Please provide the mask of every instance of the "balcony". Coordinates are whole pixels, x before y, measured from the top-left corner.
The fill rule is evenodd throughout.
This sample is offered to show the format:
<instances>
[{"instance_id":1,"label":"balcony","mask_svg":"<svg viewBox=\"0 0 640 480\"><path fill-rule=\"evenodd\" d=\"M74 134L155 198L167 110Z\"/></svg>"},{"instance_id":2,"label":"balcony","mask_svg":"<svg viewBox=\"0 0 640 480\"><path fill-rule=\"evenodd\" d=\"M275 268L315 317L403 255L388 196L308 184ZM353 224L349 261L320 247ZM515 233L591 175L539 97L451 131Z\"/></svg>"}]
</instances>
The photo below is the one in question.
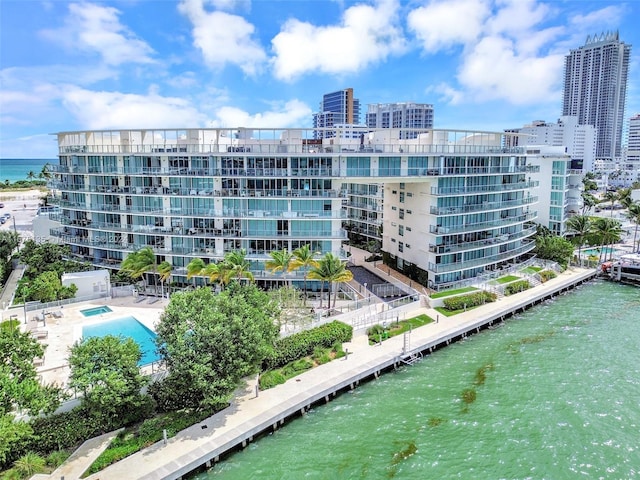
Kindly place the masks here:
<instances>
[{"instance_id":1,"label":"balcony","mask_svg":"<svg viewBox=\"0 0 640 480\"><path fill-rule=\"evenodd\" d=\"M485 265L490 265L513 258L531 251L535 248L535 241L526 242L522 241L523 245L513 250L495 255L478 259L447 264L436 264L429 262L429 270L435 273L445 273L453 271L461 271L467 269Z\"/></svg>"},{"instance_id":2,"label":"balcony","mask_svg":"<svg viewBox=\"0 0 640 480\"><path fill-rule=\"evenodd\" d=\"M519 182L503 184L482 185L478 186L456 187L431 187L431 195L438 196L447 195L445 196L472 194L477 193L488 193L519 190L525 190L539 186L539 181L523 181Z\"/></svg>"},{"instance_id":3,"label":"balcony","mask_svg":"<svg viewBox=\"0 0 640 480\"><path fill-rule=\"evenodd\" d=\"M452 215L477 212L480 211L499 210L499 209L515 207L536 203L538 200L538 196L531 196L516 200L501 202L485 202L477 204L466 205L458 207L444 207L430 206L430 214L435 215Z\"/></svg>"},{"instance_id":4,"label":"balcony","mask_svg":"<svg viewBox=\"0 0 640 480\"><path fill-rule=\"evenodd\" d=\"M447 235L468 232L483 230L498 227L502 227L527 221L537 217L537 212L530 212L519 215L507 217L486 222L481 222L456 226L444 226L430 225L429 233L440 235Z\"/></svg>"},{"instance_id":5,"label":"balcony","mask_svg":"<svg viewBox=\"0 0 640 480\"><path fill-rule=\"evenodd\" d=\"M525 228L519 233L498 235L481 240L472 242L466 242L454 244L442 245L436 245L430 244L428 250L431 253L442 254L446 254L498 246L515 240L526 238L536 233L536 228L531 227Z\"/></svg>"}]
</instances>

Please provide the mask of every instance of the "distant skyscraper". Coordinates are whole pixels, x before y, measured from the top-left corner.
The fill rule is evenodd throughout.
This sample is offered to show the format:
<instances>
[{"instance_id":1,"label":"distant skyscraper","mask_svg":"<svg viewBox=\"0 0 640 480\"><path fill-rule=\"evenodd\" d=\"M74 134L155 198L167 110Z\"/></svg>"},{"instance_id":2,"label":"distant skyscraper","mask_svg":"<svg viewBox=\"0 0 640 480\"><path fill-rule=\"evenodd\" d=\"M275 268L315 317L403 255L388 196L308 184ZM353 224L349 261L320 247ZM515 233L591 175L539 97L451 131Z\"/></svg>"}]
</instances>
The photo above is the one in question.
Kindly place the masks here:
<instances>
[{"instance_id":1,"label":"distant skyscraper","mask_svg":"<svg viewBox=\"0 0 640 480\"><path fill-rule=\"evenodd\" d=\"M433 129L434 121L434 112L433 105L429 104L404 103L372 104L368 105L366 117L366 123L369 128L396 128L419 129ZM403 139L416 138L419 131L401 131L399 138Z\"/></svg>"},{"instance_id":2,"label":"distant skyscraper","mask_svg":"<svg viewBox=\"0 0 640 480\"><path fill-rule=\"evenodd\" d=\"M562 116L574 115L578 117L578 123L594 125L596 129L596 159L611 161L621 156L622 136L629 64L631 46L620 41L618 32L588 36L584 46L571 51L565 58L563 107Z\"/></svg>"},{"instance_id":3,"label":"distant skyscraper","mask_svg":"<svg viewBox=\"0 0 640 480\"><path fill-rule=\"evenodd\" d=\"M313 126L320 129L332 127L337 124L359 124L360 118L360 101L354 98L353 88L347 88L339 91L329 93L324 95L319 107L319 111L313 115ZM314 133L315 138L329 138L335 136L335 132L324 130L316 130Z\"/></svg>"},{"instance_id":4,"label":"distant skyscraper","mask_svg":"<svg viewBox=\"0 0 640 480\"><path fill-rule=\"evenodd\" d=\"M640 174L640 114L637 114L629 119L629 125L626 160L626 170L638 170L638 174Z\"/></svg>"}]
</instances>

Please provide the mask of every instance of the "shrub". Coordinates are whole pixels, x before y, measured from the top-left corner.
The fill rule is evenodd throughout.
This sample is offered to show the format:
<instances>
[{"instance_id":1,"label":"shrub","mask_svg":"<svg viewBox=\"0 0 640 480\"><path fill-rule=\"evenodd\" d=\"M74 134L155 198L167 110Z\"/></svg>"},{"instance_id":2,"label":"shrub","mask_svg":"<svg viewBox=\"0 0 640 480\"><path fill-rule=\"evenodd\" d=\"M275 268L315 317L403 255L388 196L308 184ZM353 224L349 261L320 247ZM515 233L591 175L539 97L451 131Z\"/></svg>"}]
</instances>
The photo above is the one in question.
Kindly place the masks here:
<instances>
[{"instance_id":1,"label":"shrub","mask_svg":"<svg viewBox=\"0 0 640 480\"><path fill-rule=\"evenodd\" d=\"M554 271L550 270L545 270L538 272L538 274L542 283L543 283L549 280L557 277L557 275Z\"/></svg>"},{"instance_id":2,"label":"shrub","mask_svg":"<svg viewBox=\"0 0 640 480\"><path fill-rule=\"evenodd\" d=\"M329 362L331 359L330 352L331 354L331 349L328 348L316 347L313 352L312 359L317 363L315 364L321 365Z\"/></svg>"},{"instance_id":3,"label":"shrub","mask_svg":"<svg viewBox=\"0 0 640 480\"><path fill-rule=\"evenodd\" d=\"M46 465L54 469L60 466L70 456L70 452L66 450L57 450L52 452L46 457L45 462L46 460Z\"/></svg>"},{"instance_id":4,"label":"shrub","mask_svg":"<svg viewBox=\"0 0 640 480\"><path fill-rule=\"evenodd\" d=\"M513 282L506 286L504 290L504 294L508 296L513 294L518 293L530 288L530 283L526 280L522 280Z\"/></svg>"},{"instance_id":5,"label":"shrub","mask_svg":"<svg viewBox=\"0 0 640 480\"><path fill-rule=\"evenodd\" d=\"M492 302L496 300L497 296L495 293L484 291L479 291L470 294L446 298L443 301L445 308L450 311L459 310L466 308L470 308L484 304L488 302Z\"/></svg>"},{"instance_id":6,"label":"shrub","mask_svg":"<svg viewBox=\"0 0 640 480\"><path fill-rule=\"evenodd\" d=\"M367 329L366 334L370 337L379 335L383 333L384 329L381 324L377 324Z\"/></svg>"},{"instance_id":7,"label":"shrub","mask_svg":"<svg viewBox=\"0 0 640 480\"><path fill-rule=\"evenodd\" d=\"M311 355L316 347L322 347L329 348L336 342L346 342L351 340L353 333L353 327L344 323L338 321L334 321L313 329L308 330L283 338L277 340L272 351L263 362L263 370L269 370L280 367L309 355Z\"/></svg>"},{"instance_id":8,"label":"shrub","mask_svg":"<svg viewBox=\"0 0 640 480\"><path fill-rule=\"evenodd\" d=\"M276 386L277 385L287 382L284 376L281 372L276 370L271 371L267 371L260 375L259 382L259 386L261 390L265 390Z\"/></svg>"},{"instance_id":9,"label":"shrub","mask_svg":"<svg viewBox=\"0 0 640 480\"><path fill-rule=\"evenodd\" d=\"M313 363L307 359L300 359L285 365L282 369L282 373L285 377L289 377L294 376L307 370L313 367Z\"/></svg>"},{"instance_id":10,"label":"shrub","mask_svg":"<svg viewBox=\"0 0 640 480\"><path fill-rule=\"evenodd\" d=\"M24 455L14 462L14 468L21 476L25 478L29 478L35 474L40 473L44 471L45 463L45 459L39 455L33 452L29 452Z\"/></svg>"}]
</instances>

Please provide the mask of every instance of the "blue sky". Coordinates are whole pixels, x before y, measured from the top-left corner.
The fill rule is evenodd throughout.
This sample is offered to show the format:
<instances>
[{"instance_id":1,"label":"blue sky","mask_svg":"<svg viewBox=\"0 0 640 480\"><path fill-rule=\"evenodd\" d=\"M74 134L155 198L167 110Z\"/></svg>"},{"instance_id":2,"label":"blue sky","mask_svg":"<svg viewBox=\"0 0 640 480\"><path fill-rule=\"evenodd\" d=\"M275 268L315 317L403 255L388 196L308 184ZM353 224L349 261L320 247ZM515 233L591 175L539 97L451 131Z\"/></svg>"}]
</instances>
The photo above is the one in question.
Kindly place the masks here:
<instances>
[{"instance_id":1,"label":"blue sky","mask_svg":"<svg viewBox=\"0 0 640 480\"><path fill-rule=\"evenodd\" d=\"M640 2L569 0L417 0L413 1L247 0L130 0L99 2L0 0L0 158L55 158L55 137L49 133L82 129L222 127L310 127L322 94L352 86L364 113L367 104L411 101L435 105L435 127L495 130L521 126L536 119L556 121L560 114L563 61L570 49L583 45L587 36L618 29L622 41L632 45L626 118L640 111Z\"/></svg>"}]
</instances>

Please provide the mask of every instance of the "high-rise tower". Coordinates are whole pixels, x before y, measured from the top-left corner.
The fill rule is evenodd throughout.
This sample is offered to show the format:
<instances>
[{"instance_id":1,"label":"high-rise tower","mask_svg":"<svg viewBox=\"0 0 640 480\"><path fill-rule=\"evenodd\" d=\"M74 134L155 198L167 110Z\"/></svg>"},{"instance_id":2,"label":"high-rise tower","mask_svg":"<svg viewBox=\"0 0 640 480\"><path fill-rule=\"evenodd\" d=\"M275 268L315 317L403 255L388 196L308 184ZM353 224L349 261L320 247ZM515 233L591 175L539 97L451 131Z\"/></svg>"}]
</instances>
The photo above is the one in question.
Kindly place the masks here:
<instances>
[{"instance_id":1,"label":"high-rise tower","mask_svg":"<svg viewBox=\"0 0 640 480\"><path fill-rule=\"evenodd\" d=\"M360 104L359 100L354 98L353 88L348 88L338 91L325 94L320 104L318 112L313 115L313 127L320 129L331 127L337 124L359 124L360 118ZM335 136L335 132L324 130L316 130L314 134L315 138L329 138Z\"/></svg>"},{"instance_id":2,"label":"high-rise tower","mask_svg":"<svg viewBox=\"0 0 640 480\"><path fill-rule=\"evenodd\" d=\"M622 133L625 107L629 61L631 46L620 41L618 32L588 36L585 45L573 50L565 57L563 107L562 116L573 115L578 116L578 123L594 125L596 129L596 160L613 161L621 156Z\"/></svg>"}]
</instances>

